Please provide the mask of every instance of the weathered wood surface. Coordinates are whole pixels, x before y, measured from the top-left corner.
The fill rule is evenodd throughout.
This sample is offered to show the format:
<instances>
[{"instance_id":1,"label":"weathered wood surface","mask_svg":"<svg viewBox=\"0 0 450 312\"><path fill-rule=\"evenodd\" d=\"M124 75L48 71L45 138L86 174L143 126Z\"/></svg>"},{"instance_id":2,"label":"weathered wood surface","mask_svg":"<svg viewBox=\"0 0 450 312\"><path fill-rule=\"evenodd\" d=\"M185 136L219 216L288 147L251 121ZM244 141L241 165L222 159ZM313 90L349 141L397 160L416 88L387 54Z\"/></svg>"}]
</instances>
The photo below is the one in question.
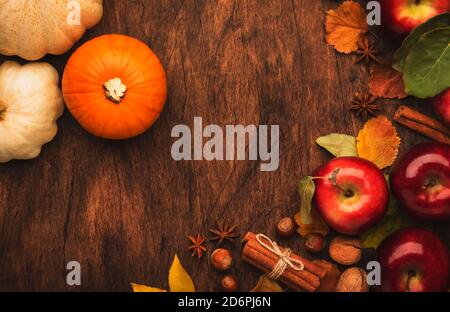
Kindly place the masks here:
<instances>
[{"instance_id":1,"label":"weathered wood surface","mask_svg":"<svg viewBox=\"0 0 450 312\"><path fill-rule=\"evenodd\" d=\"M368 73L364 66L354 64L355 56L339 55L325 43L324 21L326 10L337 5L336 1L298 0L269 1L253 0L164 0L118 1L106 0L103 21L82 38L81 42L105 33L124 33L138 38L149 44L160 57L167 71L169 86L169 96L166 108L154 128L138 138L121 142L112 142L95 138L80 128L67 111L59 122L59 132L55 140L46 146L38 160L16 161L0 166L0 290L54 291L77 290L128 291L130 281L168 288L167 274L172 257L177 253L200 291L216 290L221 275L211 269L206 258L200 261L191 258L187 251L189 234L205 233L218 220L226 220L239 226L242 232L249 230L273 234L273 226L280 217L295 214L298 204L296 182L330 157L313 143L318 136L332 132L356 134L363 123L348 112L350 99L355 91L365 90ZM260 172L258 163L250 161L220 162L195 161L177 163L171 157L171 128L178 124L192 125L194 116L203 117L204 124L277 124L281 126L280 169L271 173ZM239 261L239 247L235 246L236 262L233 269L244 290L251 289L260 273ZM66 262L78 260L82 267L82 287L69 288L65 282ZM424 139L399 126L403 150ZM44 59L62 71L71 52L61 56L49 56ZM396 101L380 101L385 103L384 112L392 117ZM300 239L285 243L299 251Z\"/></svg>"}]
</instances>

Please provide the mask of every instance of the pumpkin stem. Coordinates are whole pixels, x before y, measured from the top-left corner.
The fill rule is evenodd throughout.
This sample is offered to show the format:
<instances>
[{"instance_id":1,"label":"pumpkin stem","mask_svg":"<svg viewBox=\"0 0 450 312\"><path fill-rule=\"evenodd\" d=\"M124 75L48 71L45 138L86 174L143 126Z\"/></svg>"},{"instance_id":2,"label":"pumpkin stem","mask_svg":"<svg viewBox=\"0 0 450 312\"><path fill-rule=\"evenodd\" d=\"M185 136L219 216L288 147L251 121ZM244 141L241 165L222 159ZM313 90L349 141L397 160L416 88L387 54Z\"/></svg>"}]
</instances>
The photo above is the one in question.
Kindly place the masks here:
<instances>
[{"instance_id":1,"label":"pumpkin stem","mask_svg":"<svg viewBox=\"0 0 450 312\"><path fill-rule=\"evenodd\" d=\"M120 103L124 97L127 90L127 88L125 84L123 84L120 78L114 78L109 80L104 84L104 88L106 97L115 103Z\"/></svg>"}]
</instances>

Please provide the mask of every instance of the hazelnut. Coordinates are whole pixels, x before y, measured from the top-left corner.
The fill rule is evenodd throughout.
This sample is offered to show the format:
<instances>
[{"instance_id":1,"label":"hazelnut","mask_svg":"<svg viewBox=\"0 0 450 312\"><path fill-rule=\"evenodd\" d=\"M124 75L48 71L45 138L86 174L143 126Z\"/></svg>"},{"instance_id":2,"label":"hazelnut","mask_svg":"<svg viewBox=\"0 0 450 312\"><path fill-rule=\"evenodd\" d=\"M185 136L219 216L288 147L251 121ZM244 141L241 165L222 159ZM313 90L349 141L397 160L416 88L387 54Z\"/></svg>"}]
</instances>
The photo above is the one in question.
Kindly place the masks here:
<instances>
[{"instance_id":1,"label":"hazelnut","mask_svg":"<svg viewBox=\"0 0 450 312\"><path fill-rule=\"evenodd\" d=\"M354 267L350 268L343 272L338 282L336 289L337 292L368 292L369 288L367 281L367 272L360 268Z\"/></svg>"},{"instance_id":2,"label":"hazelnut","mask_svg":"<svg viewBox=\"0 0 450 312\"><path fill-rule=\"evenodd\" d=\"M232 256L230 251L226 249L220 248L212 252L211 257L211 265L216 269L220 271L225 271L229 269L231 267L232 263Z\"/></svg>"},{"instance_id":3,"label":"hazelnut","mask_svg":"<svg viewBox=\"0 0 450 312\"><path fill-rule=\"evenodd\" d=\"M305 241L305 245L304 245L306 250L312 253L318 253L322 251L324 246L324 238L321 234L315 233L311 233L306 236Z\"/></svg>"},{"instance_id":4,"label":"hazelnut","mask_svg":"<svg viewBox=\"0 0 450 312\"><path fill-rule=\"evenodd\" d=\"M289 238L293 236L296 232L296 227L292 218L288 217L281 219L278 223L276 229L277 234L281 237L285 238Z\"/></svg>"},{"instance_id":5,"label":"hazelnut","mask_svg":"<svg viewBox=\"0 0 450 312\"><path fill-rule=\"evenodd\" d=\"M223 277L221 281L221 289L226 292L234 292L238 290L238 284L236 280L233 276L229 275L227 275Z\"/></svg>"},{"instance_id":6,"label":"hazelnut","mask_svg":"<svg viewBox=\"0 0 450 312\"><path fill-rule=\"evenodd\" d=\"M352 265L358 263L361 259L362 254L361 247L362 249L361 243L358 239L342 236L337 236L332 240L330 244L329 251L330 256L336 263L347 266Z\"/></svg>"},{"instance_id":7,"label":"hazelnut","mask_svg":"<svg viewBox=\"0 0 450 312\"><path fill-rule=\"evenodd\" d=\"M341 275L340 271L336 265L324 260L315 260L312 262L326 269L326 275L325 275L316 291L319 292L335 292L336 290L337 285Z\"/></svg>"}]
</instances>

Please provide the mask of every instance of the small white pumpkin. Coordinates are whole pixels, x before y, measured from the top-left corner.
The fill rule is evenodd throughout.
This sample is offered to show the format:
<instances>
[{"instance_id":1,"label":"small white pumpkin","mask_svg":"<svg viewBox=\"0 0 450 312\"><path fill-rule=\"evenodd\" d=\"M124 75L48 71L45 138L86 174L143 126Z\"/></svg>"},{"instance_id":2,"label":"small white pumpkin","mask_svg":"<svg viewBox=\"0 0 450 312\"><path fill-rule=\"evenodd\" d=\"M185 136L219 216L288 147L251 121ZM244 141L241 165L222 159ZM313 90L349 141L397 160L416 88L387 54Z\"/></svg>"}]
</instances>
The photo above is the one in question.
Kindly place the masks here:
<instances>
[{"instance_id":1,"label":"small white pumpkin","mask_svg":"<svg viewBox=\"0 0 450 312\"><path fill-rule=\"evenodd\" d=\"M27 60L33 61L41 58L47 54L53 54L58 55L63 54L69 50L82 36L86 30L96 25L100 20L103 13L102 0L0 0L0 54L9 55L17 55Z\"/></svg>"},{"instance_id":2,"label":"small white pumpkin","mask_svg":"<svg viewBox=\"0 0 450 312\"><path fill-rule=\"evenodd\" d=\"M4 63L0 66L0 164L15 159L34 159L40 154L42 145L52 140L57 132L56 120L60 117L64 109L64 105L61 92L58 86L59 79L57 71L50 65L45 63L32 63L22 66L18 63L9 61Z\"/></svg>"}]
</instances>

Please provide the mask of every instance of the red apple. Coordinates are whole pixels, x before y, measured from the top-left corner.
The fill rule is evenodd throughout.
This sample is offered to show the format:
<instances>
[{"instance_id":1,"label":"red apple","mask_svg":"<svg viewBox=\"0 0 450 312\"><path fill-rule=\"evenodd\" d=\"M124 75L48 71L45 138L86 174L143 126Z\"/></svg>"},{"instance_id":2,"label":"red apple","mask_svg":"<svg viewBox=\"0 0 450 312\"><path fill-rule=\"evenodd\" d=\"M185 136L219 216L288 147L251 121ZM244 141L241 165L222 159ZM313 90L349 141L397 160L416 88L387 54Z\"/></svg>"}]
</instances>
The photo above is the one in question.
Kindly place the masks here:
<instances>
[{"instance_id":1,"label":"red apple","mask_svg":"<svg viewBox=\"0 0 450 312\"><path fill-rule=\"evenodd\" d=\"M392 192L399 202L399 203L416 217L429 220L442 220L450 217L450 146L445 144L437 143L424 143L416 146L400 158L392 170L390 179Z\"/></svg>"},{"instance_id":2,"label":"red apple","mask_svg":"<svg viewBox=\"0 0 450 312\"><path fill-rule=\"evenodd\" d=\"M433 105L436 112L447 125L450 126L450 89L449 89L437 97L433 99Z\"/></svg>"},{"instance_id":3,"label":"red apple","mask_svg":"<svg viewBox=\"0 0 450 312\"><path fill-rule=\"evenodd\" d=\"M332 160L327 164L317 169L314 174L316 185L316 190L314 198L315 205L318 211L326 222L335 230L342 233L351 235L362 234L383 217L386 211L389 198L388 187L385 178L379 169L372 163L366 160L355 157L342 157Z\"/></svg>"},{"instance_id":4,"label":"red apple","mask_svg":"<svg viewBox=\"0 0 450 312\"><path fill-rule=\"evenodd\" d=\"M401 38L406 36L416 27L425 22L429 19L437 15L450 11L450 0L379 0L382 11L382 24L395 35Z\"/></svg>"},{"instance_id":5,"label":"red apple","mask_svg":"<svg viewBox=\"0 0 450 312\"><path fill-rule=\"evenodd\" d=\"M378 260L381 266L381 290L391 292L435 292L446 291L449 279L449 251L442 241L434 234L426 230L418 228L408 228L398 231L386 239L378 248Z\"/></svg>"}]
</instances>

